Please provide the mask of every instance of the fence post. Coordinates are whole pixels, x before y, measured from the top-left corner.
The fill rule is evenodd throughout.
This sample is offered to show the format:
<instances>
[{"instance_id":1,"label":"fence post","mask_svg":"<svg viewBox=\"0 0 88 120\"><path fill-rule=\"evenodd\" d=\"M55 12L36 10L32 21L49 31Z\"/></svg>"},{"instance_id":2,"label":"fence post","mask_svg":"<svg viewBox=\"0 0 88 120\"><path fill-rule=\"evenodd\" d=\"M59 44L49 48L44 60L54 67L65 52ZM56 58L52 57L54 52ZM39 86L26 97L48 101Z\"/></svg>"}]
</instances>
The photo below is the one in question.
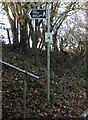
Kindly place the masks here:
<instances>
[{"instance_id":1,"label":"fence post","mask_svg":"<svg viewBox=\"0 0 88 120\"><path fill-rule=\"evenodd\" d=\"M23 118L26 118L26 85L27 77L28 77L26 73L25 72L25 77L23 81Z\"/></svg>"}]
</instances>

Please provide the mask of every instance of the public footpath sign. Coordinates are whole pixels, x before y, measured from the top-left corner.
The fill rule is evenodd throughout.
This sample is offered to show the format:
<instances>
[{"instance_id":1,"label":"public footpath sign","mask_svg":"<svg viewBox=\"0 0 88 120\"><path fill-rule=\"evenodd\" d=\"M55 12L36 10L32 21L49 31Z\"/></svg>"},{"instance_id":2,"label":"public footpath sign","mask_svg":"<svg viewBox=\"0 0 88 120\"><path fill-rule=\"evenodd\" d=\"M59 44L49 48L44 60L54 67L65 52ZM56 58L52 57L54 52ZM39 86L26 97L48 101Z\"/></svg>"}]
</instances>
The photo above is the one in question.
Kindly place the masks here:
<instances>
[{"instance_id":1,"label":"public footpath sign","mask_svg":"<svg viewBox=\"0 0 88 120\"><path fill-rule=\"evenodd\" d=\"M50 13L49 4L47 8L48 9L32 9L28 11L27 15L29 19L35 19L33 20L40 19L46 19L47 21L47 27L48 29L46 33L45 34L45 42L47 42L47 81L48 79L47 86L47 93L48 101L50 101L50 43L52 43L52 33L50 33Z\"/></svg>"},{"instance_id":2,"label":"public footpath sign","mask_svg":"<svg viewBox=\"0 0 88 120\"><path fill-rule=\"evenodd\" d=\"M47 19L47 9L33 9L29 10L27 14L29 19Z\"/></svg>"}]
</instances>

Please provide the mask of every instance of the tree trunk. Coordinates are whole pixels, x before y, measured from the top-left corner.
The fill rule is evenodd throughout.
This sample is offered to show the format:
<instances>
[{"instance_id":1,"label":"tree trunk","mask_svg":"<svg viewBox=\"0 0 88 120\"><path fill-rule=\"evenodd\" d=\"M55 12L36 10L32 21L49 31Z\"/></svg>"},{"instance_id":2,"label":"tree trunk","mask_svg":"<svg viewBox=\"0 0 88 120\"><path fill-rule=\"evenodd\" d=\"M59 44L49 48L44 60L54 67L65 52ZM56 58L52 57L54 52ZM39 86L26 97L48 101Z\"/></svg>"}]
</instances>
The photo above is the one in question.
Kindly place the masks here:
<instances>
[{"instance_id":1,"label":"tree trunk","mask_svg":"<svg viewBox=\"0 0 88 120\"><path fill-rule=\"evenodd\" d=\"M57 43L57 37L56 39L57 34L54 34L53 39L54 51L56 54L58 52Z\"/></svg>"},{"instance_id":2,"label":"tree trunk","mask_svg":"<svg viewBox=\"0 0 88 120\"><path fill-rule=\"evenodd\" d=\"M10 34L9 33L9 29L7 27L7 34L9 42L10 46L11 45Z\"/></svg>"},{"instance_id":3,"label":"tree trunk","mask_svg":"<svg viewBox=\"0 0 88 120\"><path fill-rule=\"evenodd\" d=\"M38 26L38 22L39 21L35 20L35 29L33 37L33 48L36 52L37 48L38 41L39 37L39 33L38 35L39 32L37 27L40 27Z\"/></svg>"},{"instance_id":4,"label":"tree trunk","mask_svg":"<svg viewBox=\"0 0 88 120\"><path fill-rule=\"evenodd\" d=\"M20 25L20 46L24 48L26 48L26 42L28 39L28 33L27 28L27 24L26 19L24 23L21 22Z\"/></svg>"},{"instance_id":5,"label":"tree trunk","mask_svg":"<svg viewBox=\"0 0 88 120\"><path fill-rule=\"evenodd\" d=\"M11 28L13 36L13 43L14 47L17 47L18 43L19 45L18 34L18 28L16 26L16 22L17 22L16 19L14 19L12 25L11 23ZM18 24L19 23L17 23L17 24Z\"/></svg>"}]
</instances>

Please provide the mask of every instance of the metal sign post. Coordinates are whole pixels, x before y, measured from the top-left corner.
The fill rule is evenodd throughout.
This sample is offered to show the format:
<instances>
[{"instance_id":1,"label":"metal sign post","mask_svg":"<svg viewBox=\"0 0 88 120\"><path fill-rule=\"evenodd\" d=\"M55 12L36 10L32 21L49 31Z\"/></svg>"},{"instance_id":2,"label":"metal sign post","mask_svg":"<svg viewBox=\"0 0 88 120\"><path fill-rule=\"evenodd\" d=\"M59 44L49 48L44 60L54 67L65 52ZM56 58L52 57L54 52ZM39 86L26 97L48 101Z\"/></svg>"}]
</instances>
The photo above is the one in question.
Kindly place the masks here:
<instances>
[{"instance_id":1,"label":"metal sign post","mask_svg":"<svg viewBox=\"0 0 88 120\"><path fill-rule=\"evenodd\" d=\"M47 81L48 91L48 102L50 99L50 44L51 43L47 42L47 73L48 71L47 75L48 83ZM47 23L48 27L48 34L50 31L50 9L48 7L48 25Z\"/></svg>"},{"instance_id":2,"label":"metal sign post","mask_svg":"<svg viewBox=\"0 0 88 120\"><path fill-rule=\"evenodd\" d=\"M50 100L50 43L52 43L52 33L50 33L50 12L49 5L47 9L33 9L29 10L27 14L29 19L47 19L48 24L47 22L48 30L47 34L46 32L45 35L45 42L47 42L47 80L48 78L47 83L47 87L48 101Z\"/></svg>"}]
</instances>

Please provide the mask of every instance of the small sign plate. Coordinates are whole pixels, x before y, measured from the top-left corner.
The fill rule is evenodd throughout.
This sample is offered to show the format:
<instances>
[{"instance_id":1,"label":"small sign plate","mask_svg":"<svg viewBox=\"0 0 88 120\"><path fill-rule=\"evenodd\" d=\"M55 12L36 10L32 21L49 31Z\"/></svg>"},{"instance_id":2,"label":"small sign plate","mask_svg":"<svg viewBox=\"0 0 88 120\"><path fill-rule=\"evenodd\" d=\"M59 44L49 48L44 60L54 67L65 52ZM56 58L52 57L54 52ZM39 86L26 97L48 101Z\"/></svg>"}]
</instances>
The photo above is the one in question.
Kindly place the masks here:
<instances>
[{"instance_id":1,"label":"small sign plate","mask_svg":"<svg viewBox=\"0 0 88 120\"><path fill-rule=\"evenodd\" d=\"M53 43L52 37L52 33L50 32L46 32L45 35L45 42Z\"/></svg>"},{"instance_id":2,"label":"small sign plate","mask_svg":"<svg viewBox=\"0 0 88 120\"><path fill-rule=\"evenodd\" d=\"M33 9L29 10L27 14L29 19L47 19L47 9Z\"/></svg>"}]
</instances>

